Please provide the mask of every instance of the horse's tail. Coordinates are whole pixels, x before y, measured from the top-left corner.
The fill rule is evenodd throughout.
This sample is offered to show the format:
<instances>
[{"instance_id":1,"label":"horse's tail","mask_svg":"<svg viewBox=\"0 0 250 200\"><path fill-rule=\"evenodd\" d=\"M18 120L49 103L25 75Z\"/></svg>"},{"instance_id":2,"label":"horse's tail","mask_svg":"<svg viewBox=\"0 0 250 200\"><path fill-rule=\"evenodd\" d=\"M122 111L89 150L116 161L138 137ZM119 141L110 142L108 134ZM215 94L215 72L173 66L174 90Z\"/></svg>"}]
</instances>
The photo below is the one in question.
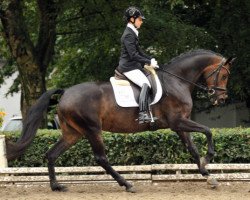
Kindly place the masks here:
<instances>
[{"instance_id":1,"label":"horse's tail","mask_svg":"<svg viewBox=\"0 0 250 200\"><path fill-rule=\"evenodd\" d=\"M39 127L43 118L45 112L47 112L47 108L49 107L50 103L50 99L53 94L63 94L64 90L60 89L54 89L46 92L40 97L36 103L32 106L28 112L26 117L23 123L23 127L22 131L21 136L17 141L16 143L11 143L13 142L6 141L7 159L8 161L13 160L17 158L22 155L27 148L32 142Z\"/></svg>"}]
</instances>

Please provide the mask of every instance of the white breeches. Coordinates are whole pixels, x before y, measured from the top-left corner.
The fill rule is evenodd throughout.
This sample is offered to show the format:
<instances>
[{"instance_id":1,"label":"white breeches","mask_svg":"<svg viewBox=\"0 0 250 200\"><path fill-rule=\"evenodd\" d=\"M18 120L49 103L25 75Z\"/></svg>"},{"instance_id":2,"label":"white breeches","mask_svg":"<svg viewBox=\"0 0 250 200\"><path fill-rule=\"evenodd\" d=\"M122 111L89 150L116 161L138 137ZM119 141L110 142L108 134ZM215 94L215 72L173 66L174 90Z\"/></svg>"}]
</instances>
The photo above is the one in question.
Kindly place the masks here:
<instances>
[{"instance_id":1,"label":"white breeches","mask_svg":"<svg viewBox=\"0 0 250 200\"><path fill-rule=\"evenodd\" d=\"M150 82L149 81L146 76L141 70L137 69L133 70L126 72L123 73L126 77L134 83L142 88L143 84L149 84L147 85L151 88Z\"/></svg>"}]
</instances>

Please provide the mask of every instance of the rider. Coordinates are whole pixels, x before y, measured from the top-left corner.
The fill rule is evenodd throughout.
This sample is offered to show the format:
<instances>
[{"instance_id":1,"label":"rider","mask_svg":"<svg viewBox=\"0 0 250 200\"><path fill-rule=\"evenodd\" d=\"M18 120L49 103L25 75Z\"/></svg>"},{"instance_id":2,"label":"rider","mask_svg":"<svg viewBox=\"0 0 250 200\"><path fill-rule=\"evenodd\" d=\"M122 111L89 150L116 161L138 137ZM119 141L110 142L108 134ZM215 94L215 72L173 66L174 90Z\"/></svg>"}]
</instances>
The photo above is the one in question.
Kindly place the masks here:
<instances>
[{"instance_id":1,"label":"rider","mask_svg":"<svg viewBox=\"0 0 250 200\"><path fill-rule=\"evenodd\" d=\"M127 25L121 38L121 53L119 61L118 71L122 73L130 80L134 83L142 88L140 93L139 102L139 124L146 122L150 122L151 118L148 113L149 105L148 99L149 97L149 91L151 86L146 76L142 71L144 65L151 65L154 69L159 67L156 60L150 56L147 55L139 48L138 30L141 26L145 18L143 14L137 7L132 6L127 8L125 12L124 17L127 23Z\"/></svg>"}]
</instances>

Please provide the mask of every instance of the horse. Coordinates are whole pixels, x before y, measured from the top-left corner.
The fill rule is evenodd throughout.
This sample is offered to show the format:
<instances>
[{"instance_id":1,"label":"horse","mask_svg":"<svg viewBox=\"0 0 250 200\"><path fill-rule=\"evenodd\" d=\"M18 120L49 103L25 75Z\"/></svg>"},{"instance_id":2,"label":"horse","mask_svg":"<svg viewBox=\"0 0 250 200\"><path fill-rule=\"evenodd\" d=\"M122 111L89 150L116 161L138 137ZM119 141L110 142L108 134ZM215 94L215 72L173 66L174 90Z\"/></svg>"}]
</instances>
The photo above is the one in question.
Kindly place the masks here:
<instances>
[{"instance_id":1,"label":"horse","mask_svg":"<svg viewBox=\"0 0 250 200\"><path fill-rule=\"evenodd\" d=\"M45 156L48 162L48 168L51 191L67 191L66 187L58 183L55 172L55 162L58 157L76 143L82 138L86 138L89 142L93 151L96 162L109 174L117 181L120 186L125 186L126 191L131 192L135 192L133 185L126 180L117 172L111 166L105 153L105 147L102 136L102 131L106 131L120 133L135 133L150 130L151 126L150 123L139 124L136 120L139 111L138 107L125 108L117 105L115 99L112 87L109 82L87 82L75 85L67 89L53 89L46 92L39 98L35 105L31 107L26 117L21 135L15 144L6 140L7 159L11 160L15 159L24 153L25 149L30 145L49 106L51 98L54 94L61 94L57 107L58 116L62 133L61 137L53 147L48 150ZM161 82L163 92L162 97L159 102L151 106L152 114L159 119L154 124L154 129L164 129L168 128L177 133L183 143L194 159L202 176L209 177L209 173L205 167L213 158L215 153L211 130L206 126L202 125L191 120L191 114L193 103L191 94L195 87L199 87L209 93L213 104L223 104L227 97L227 90L226 88L230 72L230 66L232 65L234 58L225 58L221 55L212 51L200 49L184 53L174 58L168 63L163 65L156 71ZM191 132L197 132L205 134L208 146L207 152L205 157L200 157L199 153L190 135ZM207 86L201 85L197 83L201 78Z\"/></svg>"}]
</instances>

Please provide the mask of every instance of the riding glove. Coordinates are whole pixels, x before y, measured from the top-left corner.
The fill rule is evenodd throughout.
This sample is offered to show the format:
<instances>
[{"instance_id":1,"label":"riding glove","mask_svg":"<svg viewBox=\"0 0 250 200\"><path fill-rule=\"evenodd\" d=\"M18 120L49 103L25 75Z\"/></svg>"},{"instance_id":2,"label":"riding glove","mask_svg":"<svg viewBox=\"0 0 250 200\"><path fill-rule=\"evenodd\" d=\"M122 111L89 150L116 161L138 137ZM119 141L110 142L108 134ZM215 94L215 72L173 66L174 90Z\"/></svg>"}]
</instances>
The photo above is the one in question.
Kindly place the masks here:
<instances>
[{"instance_id":1,"label":"riding glove","mask_svg":"<svg viewBox=\"0 0 250 200\"><path fill-rule=\"evenodd\" d=\"M154 68L159 68L158 63L155 59L156 58L152 58L151 61L150 65Z\"/></svg>"}]
</instances>

